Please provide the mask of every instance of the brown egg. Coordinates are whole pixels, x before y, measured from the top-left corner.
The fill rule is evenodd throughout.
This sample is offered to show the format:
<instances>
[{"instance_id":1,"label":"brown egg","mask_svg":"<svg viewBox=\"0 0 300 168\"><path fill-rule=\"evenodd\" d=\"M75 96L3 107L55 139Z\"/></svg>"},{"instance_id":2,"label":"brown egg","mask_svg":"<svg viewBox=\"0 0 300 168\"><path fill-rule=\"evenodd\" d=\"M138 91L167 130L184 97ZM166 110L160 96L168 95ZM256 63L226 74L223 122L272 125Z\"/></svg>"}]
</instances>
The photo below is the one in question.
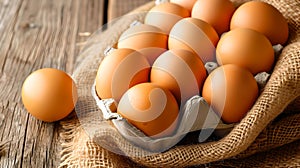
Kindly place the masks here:
<instances>
[{"instance_id":1,"label":"brown egg","mask_svg":"<svg viewBox=\"0 0 300 168\"><path fill-rule=\"evenodd\" d=\"M71 113L74 108L77 101L77 93L76 86L74 82L70 76L64 72L60 70L51 68L43 68L45 69L40 69L30 74L26 79L23 84L22 89L22 100L25 107L30 114L36 118L43 121L47 122L51 122L60 120L64 118Z\"/></svg>"},{"instance_id":2,"label":"brown egg","mask_svg":"<svg viewBox=\"0 0 300 168\"><path fill-rule=\"evenodd\" d=\"M252 2L247 2L240 6L235 12L232 17L231 22L231 26L230 24L231 29L240 28L250 28L262 33L271 41L272 45L281 44L287 43L288 35L288 26L287 22L283 16L276 8L271 5L264 2L254 1L250 1Z\"/></svg>"},{"instance_id":3,"label":"brown egg","mask_svg":"<svg viewBox=\"0 0 300 168\"><path fill-rule=\"evenodd\" d=\"M171 91L176 98L179 103L183 103L194 95L198 95L202 87L204 81L206 77L206 70L202 62L197 55L189 51L181 49L173 49L168 51L167 51L157 58L152 67L150 77L150 81L162 87Z\"/></svg>"},{"instance_id":4,"label":"brown egg","mask_svg":"<svg viewBox=\"0 0 300 168\"><path fill-rule=\"evenodd\" d=\"M194 5L192 11L192 17L200 19L208 23L213 26L219 35L229 30L230 28L230 20L235 10L234 4L229 0L198 0Z\"/></svg>"},{"instance_id":5,"label":"brown egg","mask_svg":"<svg viewBox=\"0 0 300 168\"><path fill-rule=\"evenodd\" d=\"M192 11L192 9L194 5L197 0L170 0L171 3L174 3L179 5L189 10L190 11Z\"/></svg>"},{"instance_id":6,"label":"brown egg","mask_svg":"<svg viewBox=\"0 0 300 168\"><path fill-rule=\"evenodd\" d=\"M174 24L183 18L190 17L190 13L188 10L181 6L173 3L162 3L158 5L157 5L150 10L147 14L145 18L145 24L147 24L155 26L159 28L167 34L169 34L170 31Z\"/></svg>"},{"instance_id":7,"label":"brown egg","mask_svg":"<svg viewBox=\"0 0 300 168\"><path fill-rule=\"evenodd\" d=\"M164 48L152 47L146 47L148 48L144 48L137 51L139 52L146 56L148 61L150 65L151 67L157 58L158 57L163 53L168 50Z\"/></svg>"},{"instance_id":8,"label":"brown egg","mask_svg":"<svg viewBox=\"0 0 300 168\"><path fill-rule=\"evenodd\" d=\"M156 85L152 83L143 83L135 86L129 89L122 97L119 104L117 112L122 116L127 119L129 123L130 123L139 129L147 135L153 138L160 138L172 135L176 129L177 125L179 109L178 105L174 97L171 92Z\"/></svg>"},{"instance_id":9,"label":"brown egg","mask_svg":"<svg viewBox=\"0 0 300 168\"><path fill-rule=\"evenodd\" d=\"M220 65L230 64L234 64L239 65L250 70L254 74L261 72L269 72L273 66L274 60L274 51L270 42L264 35L254 30L250 29L240 28L232 30L222 36L217 46L216 53L217 60Z\"/></svg>"},{"instance_id":10,"label":"brown egg","mask_svg":"<svg viewBox=\"0 0 300 168\"><path fill-rule=\"evenodd\" d=\"M131 49L117 49L112 51L109 55L104 58L99 67L96 78L96 91L99 97L102 99L114 98L117 104L121 97L128 89L137 84L149 81L150 66L145 56L141 54L141 53Z\"/></svg>"},{"instance_id":11,"label":"brown egg","mask_svg":"<svg viewBox=\"0 0 300 168\"><path fill-rule=\"evenodd\" d=\"M219 37L214 28L207 23L199 19L193 18L185 18L176 23L172 29L169 36L169 42L168 40L169 49L184 49L193 52L199 56L204 63L212 61L215 61L215 46L216 46L219 39Z\"/></svg>"},{"instance_id":12,"label":"brown egg","mask_svg":"<svg viewBox=\"0 0 300 168\"><path fill-rule=\"evenodd\" d=\"M160 29L151 25L141 24L129 28L129 29L124 32L123 32L118 41L118 48L128 48L139 51L139 50L143 50L145 55L149 61L150 64L152 62L162 53L160 52L163 48L165 51L168 47L168 35L165 33ZM145 51L147 47L152 49L157 51L149 52Z\"/></svg>"},{"instance_id":13,"label":"brown egg","mask_svg":"<svg viewBox=\"0 0 300 168\"><path fill-rule=\"evenodd\" d=\"M208 77L205 82L203 87L202 96L221 117L224 122L229 123L235 123L240 121L246 114L251 108L255 102L258 95L258 86L252 74L246 69L236 65L232 64L228 64L220 67L214 70Z\"/></svg>"}]
</instances>

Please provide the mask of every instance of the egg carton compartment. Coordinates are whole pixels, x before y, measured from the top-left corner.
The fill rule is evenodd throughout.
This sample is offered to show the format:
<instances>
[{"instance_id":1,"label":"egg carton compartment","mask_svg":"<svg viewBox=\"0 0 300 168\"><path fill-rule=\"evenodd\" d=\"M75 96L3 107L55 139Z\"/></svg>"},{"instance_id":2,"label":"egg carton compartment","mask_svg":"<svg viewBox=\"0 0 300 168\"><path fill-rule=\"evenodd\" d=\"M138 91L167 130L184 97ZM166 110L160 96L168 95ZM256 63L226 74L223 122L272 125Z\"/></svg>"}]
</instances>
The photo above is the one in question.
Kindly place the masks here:
<instances>
[{"instance_id":1,"label":"egg carton compartment","mask_svg":"<svg viewBox=\"0 0 300 168\"><path fill-rule=\"evenodd\" d=\"M174 146L188 133L195 131L202 130L206 130L199 134L198 142L204 142L215 130L218 135L224 136L226 132L230 131L234 126L234 124L224 124L221 120L219 116L213 111L203 98L199 96L195 96L189 99L181 110L180 114L182 114L179 118L179 123L175 132L172 136L165 137L161 138L155 138L155 139L145 135L144 133L132 125L124 118L120 115L115 112L111 111L110 107L114 101L113 99L106 99L102 100L97 96L94 85L91 91L94 98L105 119L111 121L117 129L121 135L132 143L152 152L162 152Z\"/></svg>"}]
</instances>

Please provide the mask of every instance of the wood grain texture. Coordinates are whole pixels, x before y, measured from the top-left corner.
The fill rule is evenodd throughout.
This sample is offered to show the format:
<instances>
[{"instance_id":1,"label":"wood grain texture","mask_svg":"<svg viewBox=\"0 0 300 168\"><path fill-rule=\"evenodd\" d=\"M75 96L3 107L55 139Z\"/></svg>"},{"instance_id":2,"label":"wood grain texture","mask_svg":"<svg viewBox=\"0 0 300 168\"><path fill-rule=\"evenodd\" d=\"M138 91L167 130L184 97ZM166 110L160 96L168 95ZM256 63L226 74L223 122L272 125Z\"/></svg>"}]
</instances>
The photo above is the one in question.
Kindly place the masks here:
<instances>
[{"instance_id":1,"label":"wood grain texture","mask_svg":"<svg viewBox=\"0 0 300 168\"><path fill-rule=\"evenodd\" d=\"M137 7L142 5L148 2L153 1L151 0L110 0L108 4L108 21L112 21L114 19L118 18L118 17L123 15L136 8Z\"/></svg>"},{"instance_id":2,"label":"wood grain texture","mask_svg":"<svg viewBox=\"0 0 300 168\"><path fill-rule=\"evenodd\" d=\"M0 133L0 148L4 147L3 151L0 150L0 167L58 167L60 158L59 151L61 147L59 141L59 122L51 123L45 123L37 120L28 114L24 108L21 101L21 91L22 83L29 74L35 70L46 67L58 68L72 74L80 47L76 45L84 41L88 38L79 34L83 32L93 32L103 24L104 0L91 0L87 1L77 0L0 0Z\"/></svg>"}]
</instances>

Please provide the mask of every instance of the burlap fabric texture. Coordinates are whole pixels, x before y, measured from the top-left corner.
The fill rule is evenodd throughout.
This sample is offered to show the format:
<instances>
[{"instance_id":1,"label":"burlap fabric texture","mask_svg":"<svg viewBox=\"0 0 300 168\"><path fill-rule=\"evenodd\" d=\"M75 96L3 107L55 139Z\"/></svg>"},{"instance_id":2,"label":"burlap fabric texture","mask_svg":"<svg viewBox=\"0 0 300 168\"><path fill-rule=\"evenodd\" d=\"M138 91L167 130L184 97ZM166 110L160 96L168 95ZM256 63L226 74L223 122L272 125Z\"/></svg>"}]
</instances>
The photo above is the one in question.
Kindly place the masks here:
<instances>
[{"instance_id":1,"label":"burlap fabric texture","mask_svg":"<svg viewBox=\"0 0 300 168\"><path fill-rule=\"evenodd\" d=\"M272 0L266 2L271 4L281 11L289 23L290 33L289 41L284 48L278 59L268 83L252 108L246 116L228 135L221 139L211 140L205 143L195 143L193 135L187 136L183 142L163 153L155 154L144 156L149 153L125 140L109 122L98 117L99 111L91 94L91 87L94 81L98 67L103 57L103 52L106 47L116 43L121 33L128 28L129 24L136 20L143 20L146 11L152 7L154 3L147 4L133 11L130 16L125 17L118 21L111 27L93 38L82 54L83 60L74 73L73 76L78 86L79 99L76 110L79 121L75 115L61 122L62 126L65 130L61 134L62 140L61 167L139 167L144 166L155 167L159 167L212 166L255 167L260 166L271 167L275 166L282 167L290 167L300 166L300 154L299 150L300 134L300 35L300 2L292 0ZM106 148L112 149L122 155L116 154L105 149Z\"/></svg>"}]
</instances>

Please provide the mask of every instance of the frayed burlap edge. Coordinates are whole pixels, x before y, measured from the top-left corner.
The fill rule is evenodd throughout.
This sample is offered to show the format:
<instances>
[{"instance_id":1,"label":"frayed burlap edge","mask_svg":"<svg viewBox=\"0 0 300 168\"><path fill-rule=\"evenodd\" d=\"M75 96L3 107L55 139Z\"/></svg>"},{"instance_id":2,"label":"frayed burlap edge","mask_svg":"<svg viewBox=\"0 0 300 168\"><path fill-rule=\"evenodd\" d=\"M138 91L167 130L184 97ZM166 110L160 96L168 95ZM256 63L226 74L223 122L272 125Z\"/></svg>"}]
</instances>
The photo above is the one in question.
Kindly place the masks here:
<instances>
[{"instance_id":1,"label":"frayed burlap edge","mask_svg":"<svg viewBox=\"0 0 300 168\"><path fill-rule=\"evenodd\" d=\"M118 155L107 150L98 145L94 142L90 138L85 132L83 128L80 125L80 123L77 118L65 120L60 122L62 126L63 132L61 132L60 136L62 139L62 149L60 154L61 156L61 162L59 168L70 167L88 167L111 168L117 168L121 167L124 168L137 167L135 168L142 167L132 161L128 157Z\"/></svg>"},{"instance_id":2,"label":"frayed burlap edge","mask_svg":"<svg viewBox=\"0 0 300 168\"><path fill-rule=\"evenodd\" d=\"M248 168L259 167L272 168L274 167L279 168L296 167L300 167L300 140L293 142L267 151L258 153L245 158L239 159L231 159L219 161L207 164L203 167L215 167L213 168L222 167L232 168L243 167L250 167Z\"/></svg>"}]
</instances>

